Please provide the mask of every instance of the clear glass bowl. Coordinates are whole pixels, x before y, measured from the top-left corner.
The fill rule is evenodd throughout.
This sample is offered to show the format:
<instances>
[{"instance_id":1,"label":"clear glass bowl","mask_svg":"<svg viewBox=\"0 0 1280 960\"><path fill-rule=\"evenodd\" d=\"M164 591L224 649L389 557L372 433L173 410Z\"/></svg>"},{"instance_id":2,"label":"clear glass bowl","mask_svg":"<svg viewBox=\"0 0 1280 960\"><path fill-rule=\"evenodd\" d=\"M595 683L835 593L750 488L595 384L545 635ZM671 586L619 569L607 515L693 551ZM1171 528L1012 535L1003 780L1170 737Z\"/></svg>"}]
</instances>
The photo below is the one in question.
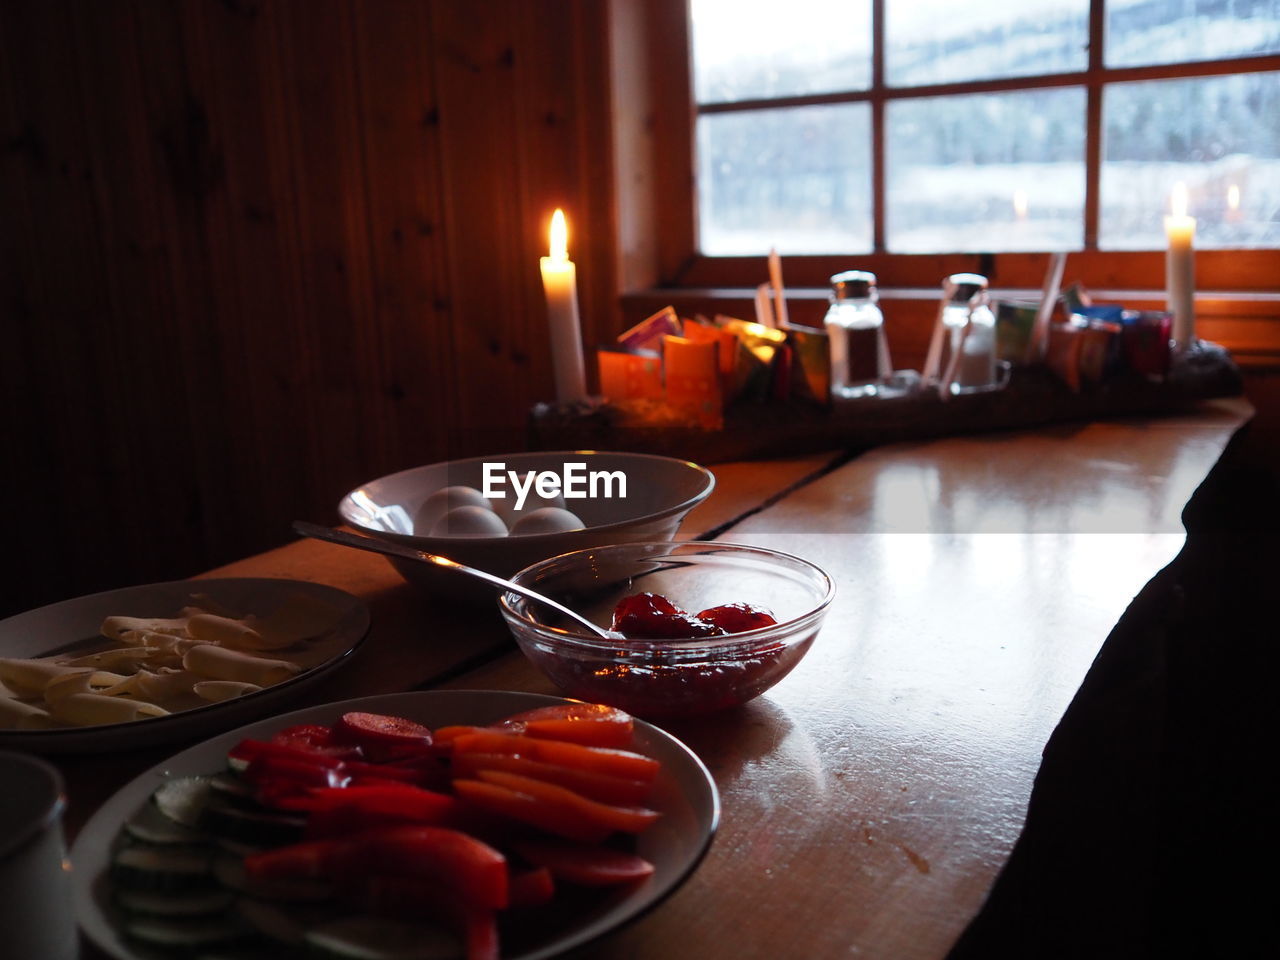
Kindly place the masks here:
<instances>
[{"instance_id":1,"label":"clear glass bowl","mask_svg":"<svg viewBox=\"0 0 1280 960\"><path fill-rule=\"evenodd\" d=\"M769 609L778 622L772 626L731 635L683 640L607 639L588 635L542 605L510 592L500 599L501 611L523 652L569 697L613 705L645 718L692 716L733 707L751 700L777 683L802 659L816 637L834 594L834 584L823 570L803 559L768 549L729 543L688 541L627 543L579 550L532 564L512 578L608 627L618 600L642 592L661 594L690 614L721 604L744 602Z\"/></svg>"}]
</instances>

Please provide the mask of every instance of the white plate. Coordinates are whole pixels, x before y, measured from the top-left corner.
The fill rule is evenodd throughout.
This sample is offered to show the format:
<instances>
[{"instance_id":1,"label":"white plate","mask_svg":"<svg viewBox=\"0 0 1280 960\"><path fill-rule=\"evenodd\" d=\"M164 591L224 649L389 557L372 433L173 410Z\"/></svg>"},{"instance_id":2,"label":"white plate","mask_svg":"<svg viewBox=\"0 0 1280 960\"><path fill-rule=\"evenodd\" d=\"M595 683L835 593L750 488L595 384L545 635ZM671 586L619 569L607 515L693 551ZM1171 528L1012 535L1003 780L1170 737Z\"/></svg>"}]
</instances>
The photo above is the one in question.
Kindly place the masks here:
<instances>
[{"instance_id":1,"label":"white plate","mask_svg":"<svg viewBox=\"0 0 1280 960\"><path fill-rule=\"evenodd\" d=\"M215 772L224 768L227 751L245 737L263 737L291 724L333 723L344 711L357 710L407 717L430 727L458 724L482 725L534 707L567 702L559 698L526 693L491 691L437 691L394 694L351 700L302 710L266 720L218 736L182 752L139 776L105 803L82 829L71 851L74 904L81 929L94 944L118 960L150 960L155 954L134 948L109 921L107 871L111 848L123 824L166 778ZM637 852L654 863L657 872L645 883L610 900L603 897L599 911L578 917L568 929L518 955L504 955L504 960L543 960L581 946L646 913L670 894L692 873L708 849L718 824L720 807L717 789L706 767L686 746L660 729L636 719L636 749L660 761L662 766L652 805L663 814L656 824L637 837Z\"/></svg>"},{"instance_id":2,"label":"white plate","mask_svg":"<svg viewBox=\"0 0 1280 960\"><path fill-rule=\"evenodd\" d=\"M198 706L168 715L123 723L33 731L0 730L0 749L29 750L46 754L131 749L207 734L263 715L343 663L363 640L370 623L368 608L357 598L336 588L309 582L280 579L227 578L178 581L125 588L72 599L33 610L0 621L0 657L35 658L98 644L111 645L99 637L99 629L106 616L173 617L199 593L236 612L268 614L290 596L303 593L340 610L338 625L332 631L289 656L307 669L288 681L233 700Z\"/></svg>"}]
</instances>

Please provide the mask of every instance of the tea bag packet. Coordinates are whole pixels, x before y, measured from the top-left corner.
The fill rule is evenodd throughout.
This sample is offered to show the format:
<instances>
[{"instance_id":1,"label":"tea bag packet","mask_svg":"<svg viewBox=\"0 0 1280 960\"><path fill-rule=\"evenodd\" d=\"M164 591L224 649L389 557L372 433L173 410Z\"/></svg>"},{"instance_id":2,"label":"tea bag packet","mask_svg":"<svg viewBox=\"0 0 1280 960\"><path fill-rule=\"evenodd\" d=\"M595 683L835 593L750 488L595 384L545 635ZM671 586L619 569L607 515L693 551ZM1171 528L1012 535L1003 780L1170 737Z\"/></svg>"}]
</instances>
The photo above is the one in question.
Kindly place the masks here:
<instances>
[{"instance_id":1,"label":"tea bag packet","mask_svg":"<svg viewBox=\"0 0 1280 960\"><path fill-rule=\"evenodd\" d=\"M668 336L664 346L664 358L667 402L672 407L682 411L700 426L709 429L723 428L723 404L720 382L717 342L695 342L682 337Z\"/></svg>"}]
</instances>

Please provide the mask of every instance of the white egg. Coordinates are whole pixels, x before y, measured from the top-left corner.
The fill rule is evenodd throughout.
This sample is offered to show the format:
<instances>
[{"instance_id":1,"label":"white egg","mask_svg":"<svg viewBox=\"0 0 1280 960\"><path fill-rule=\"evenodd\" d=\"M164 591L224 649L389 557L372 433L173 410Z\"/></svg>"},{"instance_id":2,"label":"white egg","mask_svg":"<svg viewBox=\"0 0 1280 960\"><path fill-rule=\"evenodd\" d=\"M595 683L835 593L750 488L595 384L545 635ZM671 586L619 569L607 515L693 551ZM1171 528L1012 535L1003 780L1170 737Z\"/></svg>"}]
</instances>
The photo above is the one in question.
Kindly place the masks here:
<instances>
[{"instance_id":1,"label":"white egg","mask_svg":"<svg viewBox=\"0 0 1280 960\"><path fill-rule=\"evenodd\" d=\"M512 485L508 484L505 489L506 496L500 499L496 498L488 501L490 507L512 528L519 519L541 509L551 507L566 510L566 503L561 493L549 498L540 496L533 485L529 487L521 509L516 509L518 496ZM527 472L518 479L522 485L528 482L529 476Z\"/></svg>"},{"instance_id":2,"label":"white egg","mask_svg":"<svg viewBox=\"0 0 1280 960\"><path fill-rule=\"evenodd\" d=\"M421 504L414 516L413 529L415 535L422 536L428 535L437 522L449 511L463 506L474 506L489 509L489 502L479 491L469 486L454 485L445 487L434 492Z\"/></svg>"},{"instance_id":3,"label":"white egg","mask_svg":"<svg viewBox=\"0 0 1280 960\"><path fill-rule=\"evenodd\" d=\"M467 505L452 509L437 520L431 530L430 537L504 537L508 535L507 528L499 516L485 506Z\"/></svg>"},{"instance_id":4,"label":"white egg","mask_svg":"<svg viewBox=\"0 0 1280 960\"><path fill-rule=\"evenodd\" d=\"M543 507L528 513L521 513L511 529L511 535L515 536L536 534L559 533L582 529L585 525L575 514L562 508L554 507Z\"/></svg>"}]
</instances>

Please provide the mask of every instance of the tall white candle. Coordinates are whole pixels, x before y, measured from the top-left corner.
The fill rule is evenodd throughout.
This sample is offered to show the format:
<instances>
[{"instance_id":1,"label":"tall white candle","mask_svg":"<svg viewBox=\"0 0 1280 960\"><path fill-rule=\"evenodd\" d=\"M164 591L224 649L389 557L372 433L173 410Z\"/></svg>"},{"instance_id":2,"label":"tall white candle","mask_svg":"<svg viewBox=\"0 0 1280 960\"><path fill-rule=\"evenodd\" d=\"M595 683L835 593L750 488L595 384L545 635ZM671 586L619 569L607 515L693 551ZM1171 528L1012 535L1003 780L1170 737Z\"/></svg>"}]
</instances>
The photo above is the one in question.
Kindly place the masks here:
<instances>
[{"instance_id":1,"label":"tall white candle","mask_svg":"<svg viewBox=\"0 0 1280 960\"><path fill-rule=\"evenodd\" d=\"M547 307L557 402L571 403L587 397L576 288L576 266L567 256L567 227L563 211L556 209L551 222L549 237L549 256L540 258L541 273Z\"/></svg>"},{"instance_id":2,"label":"tall white candle","mask_svg":"<svg viewBox=\"0 0 1280 960\"><path fill-rule=\"evenodd\" d=\"M1194 242L1196 219L1187 215L1187 190L1184 183L1180 182L1175 185L1171 196L1170 215L1163 218L1167 241L1166 272L1168 310L1172 313L1172 338L1180 349L1188 347L1194 338Z\"/></svg>"}]
</instances>

